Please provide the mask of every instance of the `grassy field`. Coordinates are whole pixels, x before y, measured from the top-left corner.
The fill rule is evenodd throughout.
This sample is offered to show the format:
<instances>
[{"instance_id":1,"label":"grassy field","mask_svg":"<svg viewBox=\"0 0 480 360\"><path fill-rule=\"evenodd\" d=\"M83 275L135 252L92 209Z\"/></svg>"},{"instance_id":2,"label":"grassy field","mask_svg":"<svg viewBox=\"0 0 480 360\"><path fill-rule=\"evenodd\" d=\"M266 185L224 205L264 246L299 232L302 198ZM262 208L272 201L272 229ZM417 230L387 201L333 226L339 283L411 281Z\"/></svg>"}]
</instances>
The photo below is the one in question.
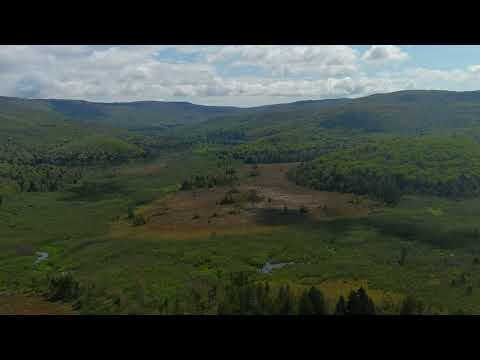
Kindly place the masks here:
<instances>
[{"instance_id":1,"label":"grassy field","mask_svg":"<svg viewBox=\"0 0 480 360\"><path fill-rule=\"evenodd\" d=\"M258 280L269 280L273 285L287 282L299 289L312 285L320 286L333 308L338 297L361 285L366 287L376 303L388 313L397 311L395 307L406 295L413 294L428 305L431 313L480 313L480 274L475 259L480 253L476 228L480 209L480 201L476 199L457 201L428 197L406 197L394 208L379 208L373 213L354 216L350 213L328 214L291 223L249 227L222 231L214 228L195 232L194 238L177 231L156 230L152 223L134 227L125 223L128 207L133 207L136 214L146 211L165 199L186 196L177 192L183 180L193 174L206 174L216 170L216 161L208 152L199 151L195 153L171 155L148 162L106 169L88 181L106 183L111 191L95 193L23 193L6 196L0 210L0 291L41 295L46 276L50 272L71 271L82 284L91 284L94 299L81 313L160 313L161 304L166 300L184 294L195 284L223 281L231 271L253 271ZM258 271L268 259L296 263L266 274ZM297 194L292 190L280 192L268 192L273 198L286 193L292 200L291 210L298 211ZM276 187L268 166L260 169L269 180L261 184L264 191ZM49 252L49 259L34 265L37 251ZM407 249L404 265L399 265L402 249ZM253 186L264 177L249 183L245 179L245 186ZM330 198L332 209L336 198Z\"/></svg>"}]
</instances>

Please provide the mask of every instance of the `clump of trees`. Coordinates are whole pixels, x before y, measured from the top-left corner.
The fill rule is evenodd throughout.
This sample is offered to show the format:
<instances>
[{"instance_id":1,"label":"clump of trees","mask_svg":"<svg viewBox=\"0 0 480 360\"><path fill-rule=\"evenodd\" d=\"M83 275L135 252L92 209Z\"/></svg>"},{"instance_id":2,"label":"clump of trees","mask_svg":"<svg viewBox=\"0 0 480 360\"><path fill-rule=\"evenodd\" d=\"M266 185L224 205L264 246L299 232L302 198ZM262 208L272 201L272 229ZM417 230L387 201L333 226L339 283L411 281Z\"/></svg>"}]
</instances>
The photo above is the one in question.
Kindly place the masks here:
<instances>
[{"instance_id":1,"label":"clump of trees","mask_svg":"<svg viewBox=\"0 0 480 360\"><path fill-rule=\"evenodd\" d=\"M127 210L127 218L131 223L134 226L139 226L143 225L147 223L147 219L142 215L140 214L136 214L133 206L129 206Z\"/></svg>"},{"instance_id":2,"label":"clump of trees","mask_svg":"<svg viewBox=\"0 0 480 360\"><path fill-rule=\"evenodd\" d=\"M204 139L205 143L210 144L221 144L228 145L240 143L246 140L246 135L244 131L235 129L230 130L224 129L218 129L220 130L215 130L207 132Z\"/></svg>"},{"instance_id":3,"label":"clump of trees","mask_svg":"<svg viewBox=\"0 0 480 360\"><path fill-rule=\"evenodd\" d=\"M61 273L48 276L47 281L48 282L47 289L45 296L50 301L71 301L77 299L80 294L80 288L79 284L73 277L71 273L67 272L63 272Z\"/></svg>"},{"instance_id":4,"label":"clump of trees","mask_svg":"<svg viewBox=\"0 0 480 360\"><path fill-rule=\"evenodd\" d=\"M376 309L375 305L373 301L368 295L366 291L362 286L356 291L352 290L350 293L347 300L341 295L335 307L335 315L371 315L376 314Z\"/></svg>"},{"instance_id":5,"label":"clump of trees","mask_svg":"<svg viewBox=\"0 0 480 360\"><path fill-rule=\"evenodd\" d=\"M209 280L193 281L185 291L175 297L146 297L145 283L137 283L133 296L129 301L118 291L109 291L92 283L79 283L70 272L65 272L48 275L45 296L49 301L62 301L72 303L74 309L87 313L112 312L127 312L133 314L151 313L166 314L207 314L230 315L381 315L386 308L377 307L363 287L351 291L348 297L340 296L332 312L325 296L321 290L315 286L306 287L302 290L294 289L288 284L272 284L268 281L259 281L252 273L246 272L231 273L225 279L221 270L217 269L217 281ZM416 315L429 313L426 306L410 294L392 310L401 315ZM196 266L211 265L208 258L199 260Z\"/></svg>"},{"instance_id":6,"label":"clump of trees","mask_svg":"<svg viewBox=\"0 0 480 360\"><path fill-rule=\"evenodd\" d=\"M181 185L180 190L186 191L191 190L197 188L212 188L218 186L222 186L233 185L236 179L235 170L231 169L228 173L224 174L206 175L195 175L189 178L190 179L183 180Z\"/></svg>"},{"instance_id":7,"label":"clump of trees","mask_svg":"<svg viewBox=\"0 0 480 360\"><path fill-rule=\"evenodd\" d=\"M231 149L230 152L233 159L242 160L248 164L269 163L292 162L311 160L318 156L326 153L339 146L324 139L313 141L307 143L304 138L302 142L292 142L288 139L280 139L266 140L262 139L260 140L239 145Z\"/></svg>"},{"instance_id":8,"label":"clump of trees","mask_svg":"<svg viewBox=\"0 0 480 360\"><path fill-rule=\"evenodd\" d=\"M14 183L20 192L50 192L62 190L68 185L75 184L86 175L88 169L93 169L99 166L118 164L134 158L143 158L146 154L141 148L118 138L102 136L91 136L91 137L60 141L47 146L18 143L10 139L0 143L0 183L4 178Z\"/></svg>"},{"instance_id":9,"label":"clump of trees","mask_svg":"<svg viewBox=\"0 0 480 360\"><path fill-rule=\"evenodd\" d=\"M132 222L133 226L138 226L145 225L147 221L143 215L135 215Z\"/></svg>"},{"instance_id":10,"label":"clump of trees","mask_svg":"<svg viewBox=\"0 0 480 360\"><path fill-rule=\"evenodd\" d=\"M0 164L0 180L3 178L11 181L16 184L18 191L23 192L51 192L63 189L69 184L75 184L85 173L84 169L80 168L72 168L47 164L30 165L20 164Z\"/></svg>"},{"instance_id":11,"label":"clump of trees","mask_svg":"<svg viewBox=\"0 0 480 360\"><path fill-rule=\"evenodd\" d=\"M218 314L265 315L324 315L328 313L327 306L324 295L319 289L315 287L305 290L299 295L293 292L289 284L285 284L275 289L272 288L269 282L255 282L245 273L231 274L229 285L226 286L223 299L220 300L218 307Z\"/></svg>"},{"instance_id":12,"label":"clump of trees","mask_svg":"<svg viewBox=\"0 0 480 360\"><path fill-rule=\"evenodd\" d=\"M206 288L203 297L198 290L192 290L190 295L183 297L182 313L202 313L202 311L223 315L326 315L331 314L326 298L320 289L314 286L295 292L289 284L285 284L273 286L267 281L257 281L247 272L238 272L230 275L225 285L216 285ZM359 289L350 293L347 299L341 296L336 305L333 314L338 315L372 315L381 313L363 287ZM419 303L415 301L415 306L411 309L412 304L408 303L405 311L419 311Z\"/></svg>"},{"instance_id":13,"label":"clump of trees","mask_svg":"<svg viewBox=\"0 0 480 360\"><path fill-rule=\"evenodd\" d=\"M425 307L423 303L412 296L408 295L402 302L400 310L400 315L416 315L423 314L425 310Z\"/></svg>"},{"instance_id":14,"label":"clump of trees","mask_svg":"<svg viewBox=\"0 0 480 360\"><path fill-rule=\"evenodd\" d=\"M417 193L455 198L477 196L480 192L480 150L477 144L471 140L459 137L455 138L445 137L440 138L425 136L421 138L394 138L386 140L372 140L352 148L338 150L304 163L289 173L290 178L298 184L311 187L319 190L344 192L370 196L395 206L403 194Z\"/></svg>"}]
</instances>

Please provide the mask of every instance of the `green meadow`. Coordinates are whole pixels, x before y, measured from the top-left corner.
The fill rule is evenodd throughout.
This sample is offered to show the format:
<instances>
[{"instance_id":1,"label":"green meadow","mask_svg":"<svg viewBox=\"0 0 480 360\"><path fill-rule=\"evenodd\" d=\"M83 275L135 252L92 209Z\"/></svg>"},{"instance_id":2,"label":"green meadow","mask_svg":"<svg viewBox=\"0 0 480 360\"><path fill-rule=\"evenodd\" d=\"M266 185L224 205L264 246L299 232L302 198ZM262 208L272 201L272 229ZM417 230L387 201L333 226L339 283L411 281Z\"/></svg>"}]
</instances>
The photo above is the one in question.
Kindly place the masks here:
<instances>
[{"instance_id":1,"label":"green meadow","mask_svg":"<svg viewBox=\"0 0 480 360\"><path fill-rule=\"evenodd\" d=\"M125 217L130 206L137 207L178 190L181 180L193 173L207 173L218 166L208 152L199 151L160 158L147 162L106 169L87 181L95 183L107 182L112 190L82 197L82 192L22 193L5 196L0 211L0 285L2 289L41 295L46 285L46 276L52 272L70 271L79 282L94 288L87 306L81 309L82 313L161 313L170 311L159 308L165 300L181 296L195 283L214 283L224 281L231 272L250 271L258 281L267 280L273 283L289 283L296 287L315 285L323 289L333 306L336 296L354 283L363 284L375 295L376 304L392 314L397 310L389 304L412 294L429 306L432 313L480 313L480 273L475 259L479 256L477 220L480 213L480 201L476 199L457 201L432 197L406 196L396 207L386 207L379 212L363 218L335 218L277 227L263 233L221 234L183 240L150 234L144 237L110 236L111 224ZM270 275L258 272L268 259L295 264L273 271ZM35 265L36 251L49 252L49 259ZM142 174L142 168L153 164L162 164L157 171ZM403 265L398 263L404 248L406 255Z\"/></svg>"},{"instance_id":2,"label":"green meadow","mask_svg":"<svg viewBox=\"0 0 480 360\"><path fill-rule=\"evenodd\" d=\"M0 294L41 298L68 305L79 314L131 314L218 313L211 299L218 288L227 293L233 274L247 274L255 286L266 283L279 290L286 284L299 296L312 286L322 291L332 314L340 297L348 297L351 290L366 289L380 314L399 314L402 303L409 295L422 303L426 314L480 314L480 212L479 93L413 91L369 96L364 98L302 102L247 109L200 106L187 103L147 102L109 104L62 100L34 100L0 98ZM224 205L212 195L223 195L230 222L244 227L218 230L209 223L226 220L211 209ZM276 164L289 169L288 181L279 181L279 166L261 184L251 180L260 177L255 165L274 164L261 169L275 169ZM182 219L185 229L168 230L168 224L143 216L149 212L150 216L190 214ZM253 214L261 213L262 207L277 217L269 224L254 223ZM329 211L325 204L333 204L346 194L355 194L349 203L343 198L343 212ZM313 209L305 191L323 192ZM260 271L266 263L285 263L268 273ZM48 257L38 262L38 252L48 253ZM353 216L332 216L339 213L358 214ZM161 208L168 198L170 209ZM235 196L244 203L233 205ZM257 196L265 189L270 196ZM192 202L200 208L191 210Z\"/></svg>"}]
</instances>

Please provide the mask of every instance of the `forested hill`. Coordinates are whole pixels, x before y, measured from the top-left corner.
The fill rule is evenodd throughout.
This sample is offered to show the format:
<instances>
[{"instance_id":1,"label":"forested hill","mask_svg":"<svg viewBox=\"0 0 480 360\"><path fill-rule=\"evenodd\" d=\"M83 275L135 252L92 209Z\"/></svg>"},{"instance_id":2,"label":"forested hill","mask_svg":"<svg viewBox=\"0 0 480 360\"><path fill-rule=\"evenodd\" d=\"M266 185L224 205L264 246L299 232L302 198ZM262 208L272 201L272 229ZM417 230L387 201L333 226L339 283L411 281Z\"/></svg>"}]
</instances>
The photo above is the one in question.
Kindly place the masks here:
<instances>
[{"instance_id":1,"label":"forested hill","mask_svg":"<svg viewBox=\"0 0 480 360\"><path fill-rule=\"evenodd\" d=\"M234 107L208 106L198 105L186 102L173 102L145 101L122 103L99 103L83 101L65 100L42 100L55 111L74 120L83 122L107 125L131 129L137 129L163 127L168 127L185 124L195 124L213 117L234 113L242 110Z\"/></svg>"},{"instance_id":2,"label":"forested hill","mask_svg":"<svg viewBox=\"0 0 480 360\"><path fill-rule=\"evenodd\" d=\"M222 129L238 129L257 134L287 131L300 128L311 129L354 129L370 132L399 133L420 133L432 130L466 128L480 125L480 91L464 92L413 90L382 94L378 94L356 99L338 99L314 100L247 108L223 106L206 106L183 102L144 101L119 103L101 103L73 100L30 100L0 97L0 115L2 119L12 115L36 113L51 119L68 119L77 122L131 129L143 129L166 128L180 126L179 131L198 132Z\"/></svg>"},{"instance_id":3,"label":"forested hill","mask_svg":"<svg viewBox=\"0 0 480 360\"><path fill-rule=\"evenodd\" d=\"M190 131L217 131L221 129L237 130L254 137L297 131L304 129L306 133L331 129L352 129L370 133L420 134L434 131L476 127L480 126L480 91L468 92L434 91L418 90L420 91L403 91L385 94L380 94L354 99L346 99L311 101L249 109L233 114L218 117L208 120L200 127L191 127Z\"/></svg>"},{"instance_id":4,"label":"forested hill","mask_svg":"<svg viewBox=\"0 0 480 360\"><path fill-rule=\"evenodd\" d=\"M478 142L463 136L424 136L412 138L400 137L386 140L371 139L348 149L337 150L301 165L289 174L298 184L309 186L320 190L348 192L364 195L370 195L388 203L395 203L402 194L417 193L455 198L477 196L480 192L480 148Z\"/></svg>"}]
</instances>

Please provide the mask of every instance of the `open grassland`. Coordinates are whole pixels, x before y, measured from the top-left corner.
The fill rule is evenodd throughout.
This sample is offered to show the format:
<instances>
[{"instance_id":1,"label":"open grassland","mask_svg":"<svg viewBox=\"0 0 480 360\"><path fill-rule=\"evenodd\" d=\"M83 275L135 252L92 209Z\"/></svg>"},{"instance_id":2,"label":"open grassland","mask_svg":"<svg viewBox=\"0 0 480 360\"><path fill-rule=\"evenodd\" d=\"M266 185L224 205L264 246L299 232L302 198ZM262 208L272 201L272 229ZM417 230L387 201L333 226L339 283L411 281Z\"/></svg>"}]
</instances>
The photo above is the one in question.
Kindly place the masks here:
<instances>
[{"instance_id":1,"label":"open grassland","mask_svg":"<svg viewBox=\"0 0 480 360\"><path fill-rule=\"evenodd\" d=\"M51 272L70 271L81 284L95 284L95 301L79 311L83 313L159 313L160 304L166 299L184 295L192 284L221 282L233 271L252 271L259 281L269 280L272 284L288 283L301 288L317 284L324 292L332 307L338 297L363 283L376 303L388 312L406 295L412 294L429 305L432 313L480 313L480 273L477 222L480 212L480 201L476 199L458 201L414 196L405 198L395 207L370 211L373 202L348 195L325 193L301 188L287 182L282 174L288 166L280 164L260 166L258 176L248 176L250 169L237 167L240 175L239 196L254 187L264 199L253 204L241 202L245 213L231 214L218 204L227 189L197 189L195 200L192 191L178 191L181 181L193 173L208 174L217 169L215 160L204 154L179 154L174 157L118 168L113 172L107 169L103 177L91 178L91 182L103 181L111 185L109 193L25 193L6 196L0 210L0 290L41 294L45 276ZM266 223L257 215L269 207L283 211L284 204L296 217L286 214L285 223ZM126 221L127 209L132 206L135 212L150 217L145 225L133 226ZM264 275L258 271L269 260L295 263ZM328 209L339 209L337 213L314 215L315 207L326 205ZM34 265L37 251L49 252L50 257L43 262ZM164 215L154 216L164 205L171 211L169 221L161 220ZM297 222L302 205L308 208ZM247 222L245 226L232 226L243 219ZM172 221L177 221L177 229L168 228ZM200 219L192 219L195 211L199 213ZM404 261L400 262L402 252L406 253ZM210 217L218 210L217 217Z\"/></svg>"},{"instance_id":2,"label":"open grassland","mask_svg":"<svg viewBox=\"0 0 480 360\"><path fill-rule=\"evenodd\" d=\"M69 305L49 302L38 297L31 296L17 295L12 296L8 295L0 295L0 315L72 315L75 313Z\"/></svg>"}]
</instances>

